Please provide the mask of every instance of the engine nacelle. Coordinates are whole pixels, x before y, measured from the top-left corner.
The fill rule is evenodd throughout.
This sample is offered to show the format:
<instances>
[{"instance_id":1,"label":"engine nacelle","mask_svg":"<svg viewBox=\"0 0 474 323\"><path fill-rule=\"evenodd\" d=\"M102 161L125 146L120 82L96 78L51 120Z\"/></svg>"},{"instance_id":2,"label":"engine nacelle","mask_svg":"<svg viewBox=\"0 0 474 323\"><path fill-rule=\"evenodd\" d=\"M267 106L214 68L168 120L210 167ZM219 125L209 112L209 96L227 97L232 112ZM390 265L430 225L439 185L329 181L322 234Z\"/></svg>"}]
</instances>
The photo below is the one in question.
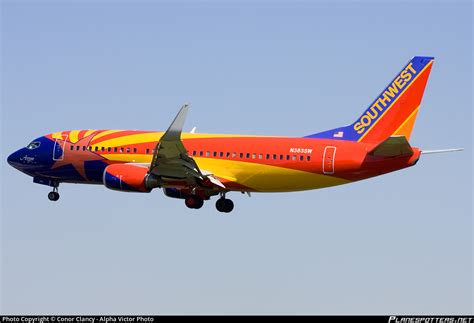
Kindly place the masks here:
<instances>
[{"instance_id":1,"label":"engine nacelle","mask_svg":"<svg viewBox=\"0 0 474 323\"><path fill-rule=\"evenodd\" d=\"M129 164L114 164L107 167L106 168L103 175L103 182L106 187L110 189L115 190L127 192L150 192L151 188L146 184L147 180L148 167L139 165Z\"/></svg>"},{"instance_id":2,"label":"engine nacelle","mask_svg":"<svg viewBox=\"0 0 474 323\"><path fill-rule=\"evenodd\" d=\"M164 194L168 197L180 199L185 199L191 196L197 196L204 200L209 200L210 196L219 194L217 193L219 192L211 192L200 189L181 188L163 188Z\"/></svg>"},{"instance_id":3,"label":"engine nacelle","mask_svg":"<svg viewBox=\"0 0 474 323\"><path fill-rule=\"evenodd\" d=\"M176 188L164 188L163 190L165 195L168 197L181 199L185 199L191 195L183 192L183 191Z\"/></svg>"}]
</instances>

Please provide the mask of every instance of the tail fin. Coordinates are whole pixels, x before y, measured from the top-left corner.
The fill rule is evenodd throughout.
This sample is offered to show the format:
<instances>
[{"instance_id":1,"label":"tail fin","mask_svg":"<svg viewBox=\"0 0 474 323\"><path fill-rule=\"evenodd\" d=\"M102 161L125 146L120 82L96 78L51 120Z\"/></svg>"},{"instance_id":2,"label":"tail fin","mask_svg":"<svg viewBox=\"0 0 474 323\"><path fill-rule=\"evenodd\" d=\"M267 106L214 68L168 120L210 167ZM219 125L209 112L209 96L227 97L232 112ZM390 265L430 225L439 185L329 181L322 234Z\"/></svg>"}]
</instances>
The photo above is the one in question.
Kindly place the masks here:
<instances>
[{"instance_id":1,"label":"tail fin","mask_svg":"<svg viewBox=\"0 0 474 323\"><path fill-rule=\"evenodd\" d=\"M416 56L403 68L375 100L371 103L369 107L353 124L308 136L310 138L323 138L345 140L373 143L378 143L386 139L391 136L404 136L409 140L416 118L417 114L434 59L433 57L426 57Z\"/></svg>"}]
</instances>

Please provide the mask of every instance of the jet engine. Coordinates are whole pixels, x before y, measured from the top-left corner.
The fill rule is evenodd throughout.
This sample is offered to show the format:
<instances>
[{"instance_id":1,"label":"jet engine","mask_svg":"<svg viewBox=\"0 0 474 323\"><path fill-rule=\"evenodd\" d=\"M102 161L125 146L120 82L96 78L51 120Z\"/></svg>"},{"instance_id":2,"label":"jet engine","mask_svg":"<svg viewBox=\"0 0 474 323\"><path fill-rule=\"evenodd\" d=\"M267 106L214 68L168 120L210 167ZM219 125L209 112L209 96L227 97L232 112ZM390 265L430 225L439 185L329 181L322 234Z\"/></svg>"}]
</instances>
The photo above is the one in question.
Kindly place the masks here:
<instances>
[{"instance_id":1,"label":"jet engine","mask_svg":"<svg viewBox=\"0 0 474 323\"><path fill-rule=\"evenodd\" d=\"M107 167L106 168L103 175L103 182L106 187L113 190L128 192L150 192L153 187L148 179L148 167L134 164L114 164Z\"/></svg>"}]
</instances>

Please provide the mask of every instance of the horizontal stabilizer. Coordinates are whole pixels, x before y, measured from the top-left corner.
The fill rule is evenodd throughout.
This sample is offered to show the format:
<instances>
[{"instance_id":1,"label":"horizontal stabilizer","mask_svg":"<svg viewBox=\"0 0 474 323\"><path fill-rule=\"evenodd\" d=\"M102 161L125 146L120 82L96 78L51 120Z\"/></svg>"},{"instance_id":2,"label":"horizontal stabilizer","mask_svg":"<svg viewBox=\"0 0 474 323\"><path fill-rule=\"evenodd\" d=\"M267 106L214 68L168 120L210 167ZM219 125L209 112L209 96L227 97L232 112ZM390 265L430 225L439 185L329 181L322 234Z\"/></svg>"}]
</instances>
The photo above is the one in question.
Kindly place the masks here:
<instances>
[{"instance_id":1,"label":"horizontal stabilizer","mask_svg":"<svg viewBox=\"0 0 474 323\"><path fill-rule=\"evenodd\" d=\"M373 149L368 153L373 156L386 157L412 156L413 151L405 136L393 136L388 138Z\"/></svg>"},{"instance_id":2,"label":"horizontal stabilizer","mask_svg":"<svg viewBox=\"0 0 474 323\"><path fill-rule=\"evenodd\" d=\"M463 148L453 148L451 149L433 150L424 150L420 152L423 154L428 154L443 153L459 151L463 151L465 149Z\"/></svg>"}]
</instances>

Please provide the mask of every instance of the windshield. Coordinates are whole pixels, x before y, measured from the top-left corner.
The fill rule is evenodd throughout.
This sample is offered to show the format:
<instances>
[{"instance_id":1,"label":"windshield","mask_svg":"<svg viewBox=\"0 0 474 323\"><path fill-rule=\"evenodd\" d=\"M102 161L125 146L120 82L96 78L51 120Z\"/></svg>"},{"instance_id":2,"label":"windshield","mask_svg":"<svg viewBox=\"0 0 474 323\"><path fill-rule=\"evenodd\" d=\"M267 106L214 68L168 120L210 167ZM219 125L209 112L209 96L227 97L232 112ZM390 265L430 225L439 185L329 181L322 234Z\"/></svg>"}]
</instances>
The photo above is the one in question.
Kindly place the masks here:
<instances>
[{"instance_id":1,"label":"windshield","mask_svg":"<svg viewBox=\"0 0 474 323\"><path fill-rule=\"evenodd\" d=\"M31 142L27 147L27 149L31 149L30 150L38 148L40 146L40 142L34 141L35 142Z\"/></svg>"}]
</instances>

